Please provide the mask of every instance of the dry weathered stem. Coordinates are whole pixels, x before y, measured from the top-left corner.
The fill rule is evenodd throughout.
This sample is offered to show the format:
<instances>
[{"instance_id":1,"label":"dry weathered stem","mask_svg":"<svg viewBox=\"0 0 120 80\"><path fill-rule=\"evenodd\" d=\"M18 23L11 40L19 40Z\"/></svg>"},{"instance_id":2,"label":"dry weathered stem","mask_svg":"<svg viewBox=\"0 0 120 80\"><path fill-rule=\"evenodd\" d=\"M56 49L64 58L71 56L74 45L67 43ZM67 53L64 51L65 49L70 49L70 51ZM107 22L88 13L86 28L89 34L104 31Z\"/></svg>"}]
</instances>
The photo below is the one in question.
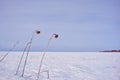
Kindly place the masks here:
<instances>
[{"instance_id":1,"label":"dry weathered stem","mask_svg":"<svg viewBox=\"0 0 120 80\"><path fill-rule=\"evenodd\" d=\"M24 64L22 72L22 78L24 75L25 70L27 62L27 61L29 54L30 49L34 35L36 34L34 33L39 34L40 34L40 31L34 31L30 40L30 42L28 42L24 50L19 63L17 68L16 75L18 73L21 63L25 54L26 49L27 51L27 55L26 53ZM27 49L28 47L28 51Z\"/></svg>"},{"instance_id":2,"label":"dry weathered stem","mask_svg":"<svg viewBox=\"0 0 120 80\"><path fill-rule=\"evenodd\" d=\"M17 41L9 51L0 59L0 63L1 62L6 58L9 53L10 52L14 49L19 42Z\"/></svg>"},{"instance_id":3,"label":"dry weathered stem","mask_svg":"<svg viewBox=\"0 0 120 80\"><path fill-rule=\"evenodd\" d=\"M27 55L26 55L24 64L22 74L22 78L24 75L24 73L25 71L28 58L30 49L31 47L32 41L35 34L36 32L36 34L40 34L40 31L34 31L30 40L30 44L28 48Z\"/></svg>"},{"instance_id":4,"label":"dry weathered stem","mask_svg":"<svg viewBox=\"0 0 120 80\"><path fill-rule=\"evenodd\" d=\"M45 55L50 43L53 37L58 38L58 35L57 34L53 34L51 38L50 36L50 38L47 45L43 54L40 62L39 69L37 77L37 80L39 79L39 74L40 76L41 69Z\"/></svg>"},{"instance_id":5,"label":"dry weathered stem","mask_svg":"<svg viewBox=\"0 0 120 80\"><path fill-rule=\"evenodd\" d=\"M16 76L18 72L23 58L26 50L27 48L27 47L32 43L28 42L25 48L24 49L24 50L19 63L16 71Z\"/></svg>"},{"instance_id":6,"label":"dry weathered stem","mask_svg":"<svg viewBox=\"0 0 120 80\"><path fill-rule=\"evenodd\" d=\"M31 46L31 43L28 48L27 54L25 60L22 73L22 76L23 78L24 74L26 66L27 60L29 55L29 51Z\"/></svg>"}]
</instances>

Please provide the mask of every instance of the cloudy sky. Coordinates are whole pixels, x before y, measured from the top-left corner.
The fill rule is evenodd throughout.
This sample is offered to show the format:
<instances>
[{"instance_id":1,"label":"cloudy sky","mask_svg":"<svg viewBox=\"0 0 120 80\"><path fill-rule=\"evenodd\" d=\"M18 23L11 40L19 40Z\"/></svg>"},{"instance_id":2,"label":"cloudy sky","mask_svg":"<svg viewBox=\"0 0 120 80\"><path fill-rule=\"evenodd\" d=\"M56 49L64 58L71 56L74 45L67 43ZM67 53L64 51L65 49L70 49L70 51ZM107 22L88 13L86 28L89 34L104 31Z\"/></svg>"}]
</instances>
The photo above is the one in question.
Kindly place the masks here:
<instances>
[{"instance_id":1,"label":"cloudy sky","mask_svg":"<svg viewBox=\"0 0 120 80\"><path fill-rule=\"evenodd\" d=\"M32 48L31 46L31 51L43 51L49 39L53 33L55 33L59 34L59 38L57 39L53 39L50 44L48 51L70 51L68 52L77 51L98 51L116 49L120 49L120 1L118 0L0 0L0 50L9 50L14 45L16 41L19 41L19 45L14 49L17 50L23 50L23 47L24 49L26 43L30 40L32 33L36 30L40 30L42 34L38 35L35 35L33 41Z\"/></svg>"}]
</instances>

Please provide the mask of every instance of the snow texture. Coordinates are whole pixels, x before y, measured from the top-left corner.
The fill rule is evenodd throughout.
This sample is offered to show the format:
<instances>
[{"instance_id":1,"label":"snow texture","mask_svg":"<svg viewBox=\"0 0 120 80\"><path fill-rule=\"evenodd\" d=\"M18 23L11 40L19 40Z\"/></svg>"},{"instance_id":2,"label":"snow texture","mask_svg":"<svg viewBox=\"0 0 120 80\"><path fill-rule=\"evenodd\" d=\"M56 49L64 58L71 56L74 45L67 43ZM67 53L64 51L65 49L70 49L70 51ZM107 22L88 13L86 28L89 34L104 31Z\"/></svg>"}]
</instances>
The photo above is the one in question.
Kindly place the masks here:
<instances>
[{"instance_id":1,"label":"snow texture","mask_svg":"<svg viewBox=\"0 0 120 80\"><path fill-rule=\"evenodd\" d=\"M48 70L50 74L50 75L49 79L47 79L47 73L44 72L40 73L39 80L115 80L120 80L120 53L95 52L47 52L43 62L42 69L42 71L44 71ZM24 77L21 77L22 70L23 66L23 62L17 75L15 75L16 70L22 54L22 52L10 52L8 56L1 62L0 63L0 80L36 80L37 75L42 54L44 53L40 52L30 52L25 71L25 73ZM4 55L5 55L6 52L0 52L0 58Z\"/></svg>"}]
</instances>

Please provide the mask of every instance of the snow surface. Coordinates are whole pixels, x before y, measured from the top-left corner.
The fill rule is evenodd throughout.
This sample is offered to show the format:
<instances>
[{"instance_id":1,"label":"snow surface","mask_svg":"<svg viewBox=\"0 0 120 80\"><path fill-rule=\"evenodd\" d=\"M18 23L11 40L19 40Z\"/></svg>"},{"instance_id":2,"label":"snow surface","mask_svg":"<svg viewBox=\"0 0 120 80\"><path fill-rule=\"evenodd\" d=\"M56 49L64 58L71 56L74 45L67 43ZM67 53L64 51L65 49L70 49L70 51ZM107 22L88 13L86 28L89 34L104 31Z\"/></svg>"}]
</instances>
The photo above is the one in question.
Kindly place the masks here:
<instances>
[{"instance_id":1,"label":"snow surface","mask_svg":"<svg viewBox=\"0 0 120 80\"><path fill-rule=\"evenodd\" d=\"M120 53L110 53L104 52L106 53L100 52L47 52L43 63L42 69L43 71L48 70L49 70L50 74L50 78L48 79L47 78L47 74L45 73L40 73L40 77L39 80L116 80L120 80ZM22 54L22 52L10 52L8 56L1 62L0 63L0 80L35 80L37 75L38 70L41 57L41 55L44 53L40 52L30 52L26 68L24 77L21 77L22 68L23 66L23 61L18 74L16 76L15 74L18 64L19 61ZM4 52L0 52L0 58L6 53Z\"/></svg>"}]
</instances>

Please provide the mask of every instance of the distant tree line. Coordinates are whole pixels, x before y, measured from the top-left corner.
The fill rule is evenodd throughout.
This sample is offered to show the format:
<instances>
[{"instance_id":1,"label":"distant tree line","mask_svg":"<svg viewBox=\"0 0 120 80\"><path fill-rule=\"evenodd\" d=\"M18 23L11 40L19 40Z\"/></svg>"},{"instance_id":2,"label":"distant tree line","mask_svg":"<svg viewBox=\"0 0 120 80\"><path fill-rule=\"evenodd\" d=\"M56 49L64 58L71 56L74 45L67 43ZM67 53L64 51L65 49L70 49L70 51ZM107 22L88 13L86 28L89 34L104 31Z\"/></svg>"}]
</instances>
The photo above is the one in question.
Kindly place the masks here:
<instances>
[{"instance_id":1,"label":"distant tree line","mask_svg":"<svg viewBox=\"0 0 120 80\"><path fill-rule=\"evenodd\" d=\"M120 50L103 50L105 51L101 51L104 52L120 52Z\"/></svg>"}]
</instances>

